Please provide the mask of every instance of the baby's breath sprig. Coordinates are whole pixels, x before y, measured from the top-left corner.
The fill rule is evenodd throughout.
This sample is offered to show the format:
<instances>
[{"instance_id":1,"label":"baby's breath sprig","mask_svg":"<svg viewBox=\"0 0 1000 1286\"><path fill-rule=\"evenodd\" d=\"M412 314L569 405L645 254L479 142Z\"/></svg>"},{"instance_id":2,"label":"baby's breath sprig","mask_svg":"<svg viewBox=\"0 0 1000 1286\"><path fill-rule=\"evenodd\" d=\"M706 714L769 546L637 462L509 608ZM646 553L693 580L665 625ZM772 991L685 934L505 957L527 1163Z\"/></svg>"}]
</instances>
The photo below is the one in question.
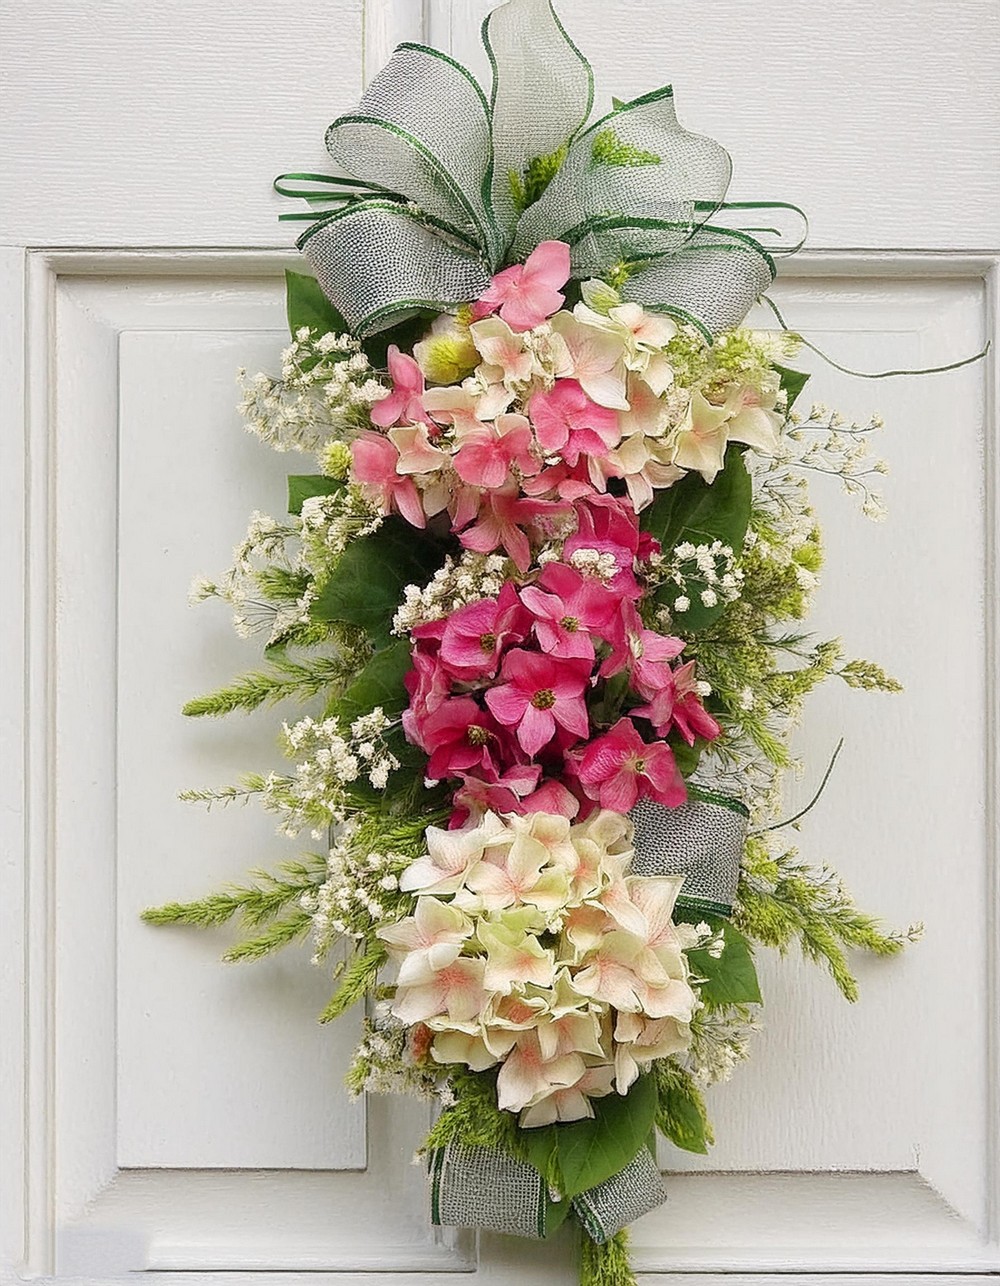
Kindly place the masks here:
<instances>
[{"instance_id":1,"label":"baby's breath sprig","mask_svg":"<svg viewBox=\"0 0 1000 1286\"><path fill-rule=\"evenodd\" d=\"M248 430L279 451L321 452L332 439L342 439L368 426L371 407L388 393L385 385L380 381L356 338L347 334L326 334L317 337L308 327L301 327L281 356L281 374L277 378L261 372L249 378L244 369L239 374L243 395L238 407Z\"/></svg>"}]
</instances>

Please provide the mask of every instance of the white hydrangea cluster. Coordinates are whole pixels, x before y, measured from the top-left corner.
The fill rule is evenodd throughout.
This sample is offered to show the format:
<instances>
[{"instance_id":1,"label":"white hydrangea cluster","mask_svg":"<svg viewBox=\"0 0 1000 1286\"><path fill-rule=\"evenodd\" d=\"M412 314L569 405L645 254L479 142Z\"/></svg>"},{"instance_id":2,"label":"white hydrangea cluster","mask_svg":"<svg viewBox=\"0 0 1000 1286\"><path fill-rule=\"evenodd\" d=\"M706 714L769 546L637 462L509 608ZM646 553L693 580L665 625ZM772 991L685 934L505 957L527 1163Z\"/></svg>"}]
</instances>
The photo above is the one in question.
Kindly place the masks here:
<instances>
[{"instance_id":1,"label":"white hydrangea cluster","mask_svg":"<svg viewBox=\"0 0 1000 1286\"><path fill-rule=\"evenodd\" d=\"M238 408L248 430L279 451L317 452L333 437L358 430L368 423L371 407L388 393L384 384L380 382L358 340L347 334L327 334L317 337L306 327L301 327L281 356L281 375L276 378L262 372L249 377L243 368L238 375L243 394Z\"/></svg>"},{"instance_id":2,"label":"white hydrangea cluster","mask_svg":"<svg viewBox=\"0 0 1000 1286\"><path fill-rule=\"evenodd\" d=\"M399 968L392 1013L425 1045L428 1065L464 1065L477 1072L499 1065L497 1087L499 1108L520 1114L520 1124L528 1128L593 1116L592 1099L616 1092L624 1095L645 1066L656 1059L687 1050L697 1001L684 952L703 943L704 928L674 923L672 914L683 876L630 877L633 827L628 817L602 809L580 824L550 813L500 817L492 812L458 830L427 829L427 854L409 865L399 877L401 891L417 894L414 914L377 930Z\"/></svg>"}]
</instances>

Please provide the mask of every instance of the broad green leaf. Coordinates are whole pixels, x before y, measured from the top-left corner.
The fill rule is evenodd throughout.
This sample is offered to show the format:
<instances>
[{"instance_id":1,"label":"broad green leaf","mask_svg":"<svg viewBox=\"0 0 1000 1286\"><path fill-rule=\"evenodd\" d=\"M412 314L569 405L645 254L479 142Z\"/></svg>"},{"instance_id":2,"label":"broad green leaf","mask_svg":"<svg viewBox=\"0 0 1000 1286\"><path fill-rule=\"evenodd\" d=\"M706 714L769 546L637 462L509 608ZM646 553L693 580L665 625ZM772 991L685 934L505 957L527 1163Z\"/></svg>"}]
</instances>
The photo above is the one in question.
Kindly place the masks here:
<instances>
[{"instance_id":1,"label":"broad green leaf","mask_svg":"<svg viewBox=\"0 0 1000 1286\"><path fill-rule=\"evenodd\" d=\"M641 1075L624 1097L614 1094L593 1101L595 1118L556 1126L559 1169L562 1177L564 1196L570 1198L593 1187L621 1171L631 1162L645 1144L655 1119L658 1100L656 1084L650 1075Z\"/></svg>"},{"instance_id":2,"label":"broad green leaf","mask_svg":"<svg viewBox=\"0 0 1000 1286\"><path fill-rule=\"evenodd\" d=\"M655 1063L651 1080L655 1079L658 1097L655 1119L656 1125L662 1134L677 1146L692 1153L705 1154L714 1140L702 1096L690 1075L672 1060L664 1059Z\"/></svg>"},{"instance_id":3,"label":"broad green leaf","mask_svg":"<svg viewBox=\"0 0 1000 1286\"><path fill-rule=\"evenodd\" d=\"M691 472L673 486L661 491L652 505L643 512L641 526L659 541L667 556L679 543L708 544L718 540L731 547L737 557L742 549L750 514L752 499L752 484L743 459L741 446L729 445L724 466L712 484L706 484L699 474ZM691 607L678 617L678 624L686 634L703 628L717 618L726 606L722 602L707 608L698 597L706 585L695 577L689 577ZM669 607L678 593L675 586L661 589L657 599Z\"/></svg>"},{"instance_id":4,"label":"broad green leaf","mask_svg":"<svg viewBox=\"0 0 1000 1286\"><path fill-rule=\"evenodd\" d=\"M390 643L392 619L402 600L404 588L409 584L424 585L443 561L444 549L436 539L415 529L398 517L390 516L376 532L350 543L310 609L313 620L340 621L363 627L378 648Z\"/></svg>"},{"instance_id":5,"label":"broad green leaf","mask_svg":"<svg viewBox=\"0 0 1000 1286\"><path fill-rule=\"evenodd\" d=\"M698 766L704 746L708 743L701 739L696 739L695 744L691 747L682 739L676 737L669 743L676 763L682 776L686 778L692 775Z\"/></svg>"},{"instance_id":6,"label":"broad green leaf","mask_svg":"<svg viewBox=\"0 0 1000 1286\"><path fill-rule=\"evenodd\" d=\"M409 639L400 639L375 653L337 703L338 713L342 719L349 722L380 706L388 716L399 714L406 706L409 699L402 681L412 666Z\"/></svg>"},{"instance_id":7,"label":"broad green leaf","mask_svg":"<svg viewBox=\"0 0 1000 1286\"><path fill-rule=\"evenodd\" d=\"M311 276L286 270L286 313L290 334L294 337L299 328L306 327L320 335L331 333L344 334L348 328L343 318L324 294L317 280Z\"/></svg>"},{"instance_id":8,"label":"broad green leaf","mask_svg":"<svg viewBox=\"0 0 1000 1286\"><path fill-rule=\"evenodd\" d=\"M289 475L287 480L288 484L288 512L293 515L301 514L303 502L307 499L317 496L324 496L332 494L344 486L342 481L323 475Z\"/></svg>"},{"instance_id":9,"label":"broad green leaf","mask_svg":"<svg viewBox=\"0 0 1000 1286\"><path fill-rule=\"evenodd\" d=\"M787 393L787 408L791 409L810 377L808 373L798 371L774 363L774 370L780 375L780 387Z\"/></svg>"},{"instance_id":10,"label":"broad green leaf","mask_svg":"<svg viewBox=\"0 0 1000 1286\"><path fill-rule=\"evenodd\" d=\"M571 1199L565 1197L557 1203L546 1197L546 1238L553 1235L564 1223L572 1210Z\"/></svg>"},{"instance_id":11,"label":"broad green leaf","mask_svg":"<svg viewBox=\"0 0 1000 1286\"><path fill-rule=\"evenodd\" d=\"M561 1190L561 1183L558 1171L557 1152L557 1133L554 1125L531 1129L518 1129L518 1139L524 1156L541 1175L549 1188L557 1187ZM565 1196L560 1202L546 1198L546 1236L553 1234L564 1222L571 1210L571 1199Z\"/></svg>"},{"instance_id":12,"label":"broad green leaf","mask_svg":"<svg viewBox=\"0 0 1000 1286\"><path fill-rule=\"evenodd\" d=\"M677 920L691 923L706 922L714 932L723 931L725 945L719 958L714 958L704 949L688 951L687 956L692 972L705 980L699 988L699 996L708 1006L717 1007L733 1004L760 1004L762 1000L751 947L747 939L726 919L678 906L674 914Z\"/></svg>"}]
</instances>

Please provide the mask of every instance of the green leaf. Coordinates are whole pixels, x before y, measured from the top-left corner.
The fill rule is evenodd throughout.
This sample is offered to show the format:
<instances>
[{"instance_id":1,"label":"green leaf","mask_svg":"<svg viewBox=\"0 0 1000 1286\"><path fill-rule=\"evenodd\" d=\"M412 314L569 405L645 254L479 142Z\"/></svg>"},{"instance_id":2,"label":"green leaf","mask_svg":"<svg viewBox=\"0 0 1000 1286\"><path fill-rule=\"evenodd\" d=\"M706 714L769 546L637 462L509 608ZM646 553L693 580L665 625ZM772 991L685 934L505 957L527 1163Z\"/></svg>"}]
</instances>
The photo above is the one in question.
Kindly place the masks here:
<instances>
[{"instance_id":1,"label":"green leaf","mask_svg":"<svg viewBox=\"0 0 1000 1286\"><path fill-rule=\"evenodd\" d=\"M780 387L787 393L787 408L790 410L810 378L808 373L797 371L775 363L774 369L780 376Z\"/></svg>"},{"instance_id":2,"label":"green leaf","mask_svg":"<svg viewBox=\"0 0 1000 1286\"><path fill-rule=\"evenodd\" d=\"M410 584L424 585L443 560L444 549L438 541L396 517L388 517L376 532L349 545L312 605L311 614L314 620L343 622L364 628L378 648L390 643L392 619L402 600L404 587Z\"/></svg>"},{"instance_id":3,"label":"green leaf","mask_svg":"<svg viewBox=\"0 0 1000 1286\"><path fill-rule=\"evenodd\" d=\"M323 475L289 475L287 480L288 486L288 513L295 515L301 514L302 506L305 500L313 497L330 495L339 490L345 485L342 481Z\"/></svg>"},{"instance_id":4,"label":"green leaf","mask_svg":"<svg viewBox=\"0 0 1000 1286\"><path fill-rule=\"evenodd\" d=\"M343 334L349 329L343 318L323 292L315 277L286 270L285 274L286 288L286 314L290 333L293 338L300 328L306 327L320 335L331 333Z\"/></svg>"},{"instance_id":5,"label":"green leaf","mask_svg":"<svg viewBox=\"0 0 1000 1286\"><path fill-rule=\"evenodd\" d=\"M350 722L380 705L387 716L392 716L401 712L407 705L408 697L402 681L412 666L409 639L400 639L375 654L336 704L336 712L343 720Z\"/></svg>"},{"instance_id":6,"label":"green leaf","mask_svg":"<svg viewBox=\"0 0 1000 1286\"><path fill-rule=\"evenodd\" d=\"M719 957L714 959L705 949L687 951L687 957L692 971L705 980L699 988L699 996L710 1008L736 1004L761 1004L762 1000L751 947L747 939L726 919L679 906L675 910L675 920L691 923L706 922L714 932L723 932L725 945Z\"/></svg>"},{"instance_id":7,"label":"green leaf","mask_svg":"<svg viewBox=\"0 0 1000 1286\"><path fill-rule=\"evenodd\" d=\"M641 526L658 540L667 556L679 543L708 544L719 539L738 556L742 549L750 516L752 497L752 484L744 462L741 448L731 444L727 451L724 466L712 484L706 484L699 474L692 471L672 487L660 491L655 502L642 513ZM702 604L699 595L705 584L693 576L688 578L691 605L679 621L686 633L702 629L716 619L726 606L720 602L709 608ZM666 586L657 595L658 601L669 607L677 593L676 586Z\"/></svg>"},{"instance_id":8,"label":"green leaf","mask_svg":"<svg viewBox=\"0 0 1000 1286\"><path fill-rule=\"evenodd\" d=\"M702 739L696 739L695 744L691 747L682 738L675 737L669 742L677 766L682 776L686 778L692 775L698 767L703 749L708 743Z\"/></svg>"},{"instance_id":9,"label":"green leaf","mask_svg":"<svg viewBox=\"0 0 1000 1286\"><path fill-rule=\"evenodd\" d=\"M654 1123L658 1101L657 1087L651 1075L641 1075L625 1097L614 1094L593 1101L595 1118L554 1127L557 1137L558 1162L563 1184L563 1196L569 1199L618 1173L631 1162L645 1144Z\"/></svg>"},{"instance_id":10,"label":"green leaf","mask_svg":"<svg viewBox=\"0 0 1000 1286\"><path fill-rule=\"evenodd\" d=\"M714 1141L703 1098L690 1075L671 1059L662 1059L653 1064L651 1080L655 1079L658 1100L655 1115L656 1126L665 1137L684 1150L700 1154L707 1153L709 1145Z\"/></svg>"}]
</instances>

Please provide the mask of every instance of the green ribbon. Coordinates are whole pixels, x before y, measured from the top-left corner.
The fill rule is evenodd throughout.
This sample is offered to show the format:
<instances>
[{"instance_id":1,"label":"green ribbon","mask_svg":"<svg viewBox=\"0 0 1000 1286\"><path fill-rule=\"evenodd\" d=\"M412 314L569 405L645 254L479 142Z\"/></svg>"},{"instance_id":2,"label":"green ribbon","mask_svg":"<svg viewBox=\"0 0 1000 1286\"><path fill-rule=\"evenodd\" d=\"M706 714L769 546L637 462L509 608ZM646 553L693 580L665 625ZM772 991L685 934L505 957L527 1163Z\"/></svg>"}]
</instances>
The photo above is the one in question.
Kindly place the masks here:
<instances>
[{"instance_id":1,"label":"green ribbon","mask_svg":"<svg viewBox=\"0 0 1000 1286\"><path fill-rule=\"evenodd\" d=\"M406 41L368 87L356 110L336 119L326 132L326 143L339 174L289 173L275 180L277 192L306 202L310 209L279 216L312 224L298 240L321 285L352 331L365 337L424 307L439 309L475 299L504 264L523 260L542 240L563 239L570 245L573 276L615 277L624 298L698 326L707 338L740 322L775 276L774 255L793 253L804 240L805 215L785 202L725 202L732 162L721 144L685 130L677 121L670 86L622 103L588 127L593 95L593 70L563 28L549 0L509 0L488 15L481 34L493 75L488 99L468 69L436 49ZM802 226L794 236L770 226L735 227L747 213L793 214Z\"/></svg>"}]
</instances>

